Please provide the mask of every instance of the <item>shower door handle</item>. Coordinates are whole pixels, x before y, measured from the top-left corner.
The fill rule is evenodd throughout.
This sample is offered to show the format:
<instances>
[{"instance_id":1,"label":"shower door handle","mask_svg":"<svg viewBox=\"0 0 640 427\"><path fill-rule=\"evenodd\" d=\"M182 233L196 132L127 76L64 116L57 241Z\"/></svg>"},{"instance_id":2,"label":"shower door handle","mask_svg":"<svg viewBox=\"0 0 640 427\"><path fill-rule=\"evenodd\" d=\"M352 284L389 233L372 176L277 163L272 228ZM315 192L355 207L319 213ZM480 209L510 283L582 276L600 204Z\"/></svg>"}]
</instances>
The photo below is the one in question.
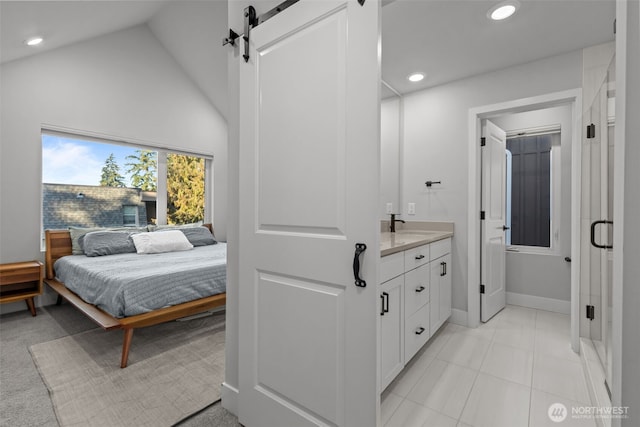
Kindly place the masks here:
<instances>
[{"instance_id":1,"label":"shower door handle","mask_svg":"<svg viewBox=\"0 0 640 427\"><path fill-rule=\"evenodd\" d=\"M605 220L597 220L599 221L594 221L591 225L591 243L594 247L602 249L611 249L614 247L611 245L603 245L596 243L595 238L595 230L597 225L602 224L609 224L613 225L613 221Z\"/></svg>"}]
</instances>

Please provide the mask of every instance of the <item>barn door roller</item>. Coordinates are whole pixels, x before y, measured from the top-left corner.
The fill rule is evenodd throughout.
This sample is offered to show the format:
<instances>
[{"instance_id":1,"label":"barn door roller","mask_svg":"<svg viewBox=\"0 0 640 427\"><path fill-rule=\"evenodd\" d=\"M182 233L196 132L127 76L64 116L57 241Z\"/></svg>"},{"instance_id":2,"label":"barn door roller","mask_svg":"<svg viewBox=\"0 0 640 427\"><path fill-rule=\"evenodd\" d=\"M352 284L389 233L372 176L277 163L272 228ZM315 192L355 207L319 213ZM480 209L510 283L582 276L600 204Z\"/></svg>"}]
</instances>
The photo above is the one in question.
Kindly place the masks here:
<instances>
[{"instance_id":1,"label":"barn door roller","mask_svg":"<svg viewBox=\"0 0 640 427\"><path fill-rule=\"evenodd\" d=\"M286 0L277 6L259 16L256 16L256 9L252 6L248 6L244 11L244 32L243 36L244 44L244 52L243 57L247 63L250 57L249 52L250 30L252 29L288 8L300 0ZM232 34L236 34L230 29L230 37L223 40L223 46L229 43L233 45L233 42L237 36L234 38ZM363 6L366 0L357 0L360 5Z\"/></svg>"}]
</instances>

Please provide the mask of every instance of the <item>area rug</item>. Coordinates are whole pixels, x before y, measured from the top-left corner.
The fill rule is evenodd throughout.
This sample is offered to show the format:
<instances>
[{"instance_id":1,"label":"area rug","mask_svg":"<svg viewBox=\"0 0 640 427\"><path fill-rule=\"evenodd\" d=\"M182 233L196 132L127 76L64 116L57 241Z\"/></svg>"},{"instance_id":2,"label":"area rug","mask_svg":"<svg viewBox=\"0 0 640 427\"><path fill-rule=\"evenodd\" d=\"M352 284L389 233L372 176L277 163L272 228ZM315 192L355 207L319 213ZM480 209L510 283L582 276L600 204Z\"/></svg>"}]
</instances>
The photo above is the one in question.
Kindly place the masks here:
<instances>
[{"instance_id":1,"label":"area rug","mask_svg":"<svg viewBox=\"0 0 640 427\"><path fill-rule=\"evenodd\" d=\"M106 331L98 329L31 346L32 357L49 392L60 426L137 426L170 426L220 399L220 390L224 377L224 312L210 316L184 321L171 322L134 331L127 369L119 369L122 344L122 331Z\"/></svg>"}]
</instances>

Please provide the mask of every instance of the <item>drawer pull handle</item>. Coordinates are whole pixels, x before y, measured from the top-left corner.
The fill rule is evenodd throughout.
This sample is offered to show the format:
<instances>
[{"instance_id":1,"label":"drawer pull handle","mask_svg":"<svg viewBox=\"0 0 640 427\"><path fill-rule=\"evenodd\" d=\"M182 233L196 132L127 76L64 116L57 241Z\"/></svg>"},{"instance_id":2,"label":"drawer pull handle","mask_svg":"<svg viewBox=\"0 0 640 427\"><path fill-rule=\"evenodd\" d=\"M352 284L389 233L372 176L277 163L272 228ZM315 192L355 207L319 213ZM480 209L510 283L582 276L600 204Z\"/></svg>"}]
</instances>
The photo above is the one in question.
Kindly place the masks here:
<instances>
[{"instance_id":1,"label":"drawer pull handle","mask_svg":"<svg viewBox=\"0 0 640 427\"><path fill-rule=\"evenodd\" d=\"M425 287L423 286L419 286L419 287L415 289L415 290L416 293L420 293L424 291L425 289Z\"/></svg>"},{"instance_id":2,"label":"drawer pull handle","mask_svg":"<svg viewBox=\"0 0 640 427\"><path fill-rule=\"evenodd\" d=\"M421 335L425 330L425 328L421 327L419 327L415 332L416 335Z\"/></svg>"},{"instance_id":3,"label":"drawer pull handle","mask_svg":"<svg viewBox=\"0 0 640 427\"><path fill-rule=\"evenodd\" d=\"M416 258L414 259L419 260L424 259L425 257L425 256L421 254L414 257Z\"/></svg>"}]
</instances>

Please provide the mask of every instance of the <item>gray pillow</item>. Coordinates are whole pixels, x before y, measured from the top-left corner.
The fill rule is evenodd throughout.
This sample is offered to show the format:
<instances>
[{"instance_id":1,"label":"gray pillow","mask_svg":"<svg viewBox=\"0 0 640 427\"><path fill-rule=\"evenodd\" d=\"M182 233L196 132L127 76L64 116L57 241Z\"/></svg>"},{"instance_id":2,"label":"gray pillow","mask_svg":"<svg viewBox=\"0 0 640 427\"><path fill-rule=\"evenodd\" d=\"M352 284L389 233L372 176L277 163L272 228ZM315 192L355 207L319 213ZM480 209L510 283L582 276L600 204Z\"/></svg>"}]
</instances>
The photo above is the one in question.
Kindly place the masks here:
<instances>
[{"instance_id":1,"label":"gray pillow","mask_svg":"<svg viewBox=\"0 0 640 427\"><path fill-rule=\"evenodd\" d=\"M195 247L201 246L212 245L216 244L217 242L212 234L208 228L201 226L197 227L178 228L186 237L189 242ZM164 228L155 232L161 232L168 231L170 228Z\"/></svg>"},{"instance_id":2,"label":"gray pillow","mask_svg":"<svg viewBox=\"0 0 640 427\"><path fill-rule=\"evenodd\" d=\"M98 231L116 231L139 232L146 232L148 227L93 227L89 228L70 226L69 229L72 246L72 255L80 255L84 254L84 236L88 233Z\"/></svg>"},{"instance_id":3,"label":"gray pillow","mask_svg":"<svg viewBox=\"0 0 640 427\"><path fill-rule=\"evenodd\" d=\"M97 231L88 233L83 237L84 252L86 256L91 257L127 253L135 253L136 249L133 241L131 237L132 233L125 231Z\"/></svg>"},{"instance_id":4,"label":"gray pillow","mask_svg":"<svg viewBox=\"0 0 640 427\"><path fill-rule=\"evenodd\" d=\"M105 228L93 228L73 227L69 227L70 236L72 244L72 255L80 255L84 254L83 245L82 241L87 233L96 231L105 230Z\"/></svg>"}]
</instances>

